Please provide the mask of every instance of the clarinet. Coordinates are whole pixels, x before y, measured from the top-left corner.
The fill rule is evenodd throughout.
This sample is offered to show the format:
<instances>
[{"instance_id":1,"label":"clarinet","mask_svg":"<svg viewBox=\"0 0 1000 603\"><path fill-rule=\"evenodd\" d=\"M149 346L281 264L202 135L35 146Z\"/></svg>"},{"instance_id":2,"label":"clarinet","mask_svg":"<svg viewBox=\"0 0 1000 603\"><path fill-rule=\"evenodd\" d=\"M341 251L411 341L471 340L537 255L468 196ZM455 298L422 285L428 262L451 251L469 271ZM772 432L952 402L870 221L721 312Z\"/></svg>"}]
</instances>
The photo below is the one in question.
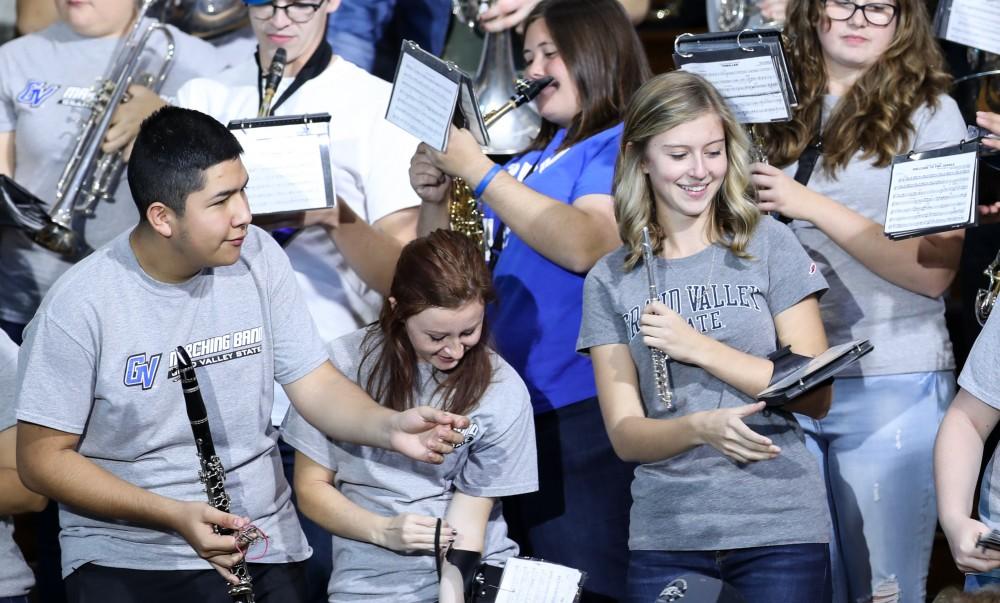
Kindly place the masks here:
<instances>
[{"instance_id":1,"label":"clarinet","mask_svg":"<svg viewBox=\"0 0 1000 603\"><path fill-rule=\"evenodd\" d=\"M200 463L199 479L203 484L211 506L226 513L230 512L230 498L224 487L225 471L215 449L211 433L206 410L197 379L193 363L183 347L178 346L176 350L179 374L188 415L196 445ZM245 560L241 558L231 570L239 580L239 584L228 585L228 593L235 603L251 603L255 601L251 578ZM254 530L248 530L237 535L237 539L246 547L255 539ZM221 535L229 535L235 531L214 525L212 530Z\"/></svg>"},{"instance_id":2,"label":"clarinet","mask_svg":"<svg viewBox=\"0 0 1000 603\"><path fill-rule=\"evenodd\" d=\"M671 389L667 364L668 357L663 351L651 346L650 350L652 358L657 395L666 410L674 410L674 405L672 401L673 395ZM649 286L648 298L647 303L657 301L660 295L656 282L653 265L654 258L649 233L648 227L644 227L642 231L643 239L642 248L643 258Z\"/></svg>"}]
</instances>

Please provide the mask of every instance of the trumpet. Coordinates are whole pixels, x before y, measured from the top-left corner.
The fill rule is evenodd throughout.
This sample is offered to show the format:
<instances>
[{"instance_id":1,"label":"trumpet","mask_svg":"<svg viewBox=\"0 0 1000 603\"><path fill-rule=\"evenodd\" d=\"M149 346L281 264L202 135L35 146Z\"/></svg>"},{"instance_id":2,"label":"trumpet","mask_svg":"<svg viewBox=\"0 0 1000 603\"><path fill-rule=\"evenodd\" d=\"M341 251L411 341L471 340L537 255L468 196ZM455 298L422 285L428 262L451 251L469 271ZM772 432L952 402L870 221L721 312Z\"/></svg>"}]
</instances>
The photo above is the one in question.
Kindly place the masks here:
<instances>
[{"instance_id":1,"label":"trumpet","mask_svg":"<svg viewBox=\"0 0 1000 603\"><path fill-rule=\"evenodd\" d=\"M76 145L57 183L56 200L48 214L50 221L33 235L34 241L55 252L66 255L77 253L81 248L81 236L72 226L76 214L92 215L97 204L112 197L123 172L124 164L122 151L103 153L100 149L115 110L126 97L128 87L134 83L147 87L157 93L161 88L173 59L175 47L173 34L161 23L155 22L144 28L141 22L156 0L144 0L138 12L135 23L125 39L105 75L94 87L95 100L89 116L84 122ZM138 74L140 59L152 35L157 33L163 34L166 45L160 68L156 73Z\"/></svg>"},{"instance_id":2,"label":"trumpet","mask_svg":"<svg viewBox=\"0 0 1000 603\"><path fill-rule=\"evenodd\" d=\"M662 350L650 347L653 365L657 396L666 410L673 410L675 407L673 403L673 394L671 388L667 363L669 359ZM643 239L642 245L643 261L645 266L649 289L647 304L659 299L660 295L655 276L654 265L654 257L648 227L644 227L642 231Z\"/></svg>"},{"instance_id":3,"label":"trumpet","mask_svg":"<svg viewBox=\"0 0 1000 603\"><path fill-rule=\"evenodd\" d=\"M978 322L981 326L984 326L993 308L997 298L1000 293L1000 276L997 275L1000 270L1000 250L994 259L982 273L989 278L989 283L986 289L978 289L975 305L975 315Z\"/></svg>"},{"instance_id":4,"label":"trumpet","mask_svg":"<svg viewBox=\"0 0 1000 603\"><path fill-rule=\"evenodd\" d=\"M448 205L449 228L472 238L485 253L486 245L482 212L470 186L462 178L454 178ZM519 80L515 82L515 92L506 103L486 114L483 118L484 123L488 128L509 112L531 101L547 86L553 81L553 77L548 76L535 80Z\"/></svg>"}]
</instances>

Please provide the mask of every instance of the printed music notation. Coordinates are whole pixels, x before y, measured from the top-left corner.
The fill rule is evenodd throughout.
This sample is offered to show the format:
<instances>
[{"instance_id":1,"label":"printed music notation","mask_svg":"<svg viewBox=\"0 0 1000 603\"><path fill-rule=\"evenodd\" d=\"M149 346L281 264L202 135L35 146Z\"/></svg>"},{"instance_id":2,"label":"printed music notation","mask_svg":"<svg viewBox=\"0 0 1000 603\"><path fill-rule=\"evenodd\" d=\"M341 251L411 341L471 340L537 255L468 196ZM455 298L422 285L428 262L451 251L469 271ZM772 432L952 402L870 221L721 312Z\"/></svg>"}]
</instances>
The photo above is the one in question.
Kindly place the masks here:
<instances>
[{"instance_id":1,"label":"printed music notation","mask_svg":"<svg viewBox=\"0 0 1000 603\"><path fill-rule=\"evenodd\" d=\"M963 153L953 154L897 163L893 165L885 225L885 233L891 236L897 233L915 233L973 222L975 218L977 154L974 150Z\"/></svg>"},{"instance_id":2,"label":"printed music notation","mask_svg":"<svg viewBox=\"0 0 1000 603\"><path fill-rule=\"evenodd\" d=\"M234 133L244 149L243 161L248 174L247 196L252 214L260 214L297 211L333 206L335 198L327 148L329 144L328 123L315 123L236 129Z\"/></svg>"},{"instance_id":3,"label":"printed music notation","mask_svg":"<svg viewBox=\"0 0 1000 603\"><path fill-rule=\"evenodd\" d=\"M947 40L1000 55L1000 38L995 34L1000 28L1000 4L994 0L952 0L947 21L947 28L943 36Z\"/></svg>"},{"instance_id":4,"label":"printed music notation","mask_svg":"<svg viewBox=\"0 0 1000 603\"><path fill-rule=\"evenodd\" d=\"M721 61L703 62L690 62L680 66L683 70L700 75L709 81L726 100L740 123L765 123L790 119L789 108L784 96L779 75L773 59L770 55L756 57Z\"/></svg>"},{"instance_id":5,"label":"printed music notation","mask_svg":"<svg viewBox=\"0 0 1000 603\"><path fill-rule=\"evenodd\" d=\"M411 54L404 52L401 57L394 82L392 94L386 115L386 119L431 146L441 151L446 149L449 131L459 90L460 84L440 73Z\"/></svg>"},{"instance_id":6,"label":"printed music notation","mask_svg":"<svg viewBox=\"0 0 1000 603\"><path fill-rule=\"evenodd\" d=\"M573 603L584 575L580 571L570 567L533 559L513 557L506 562L496 598L496 603Z\"/></svg>"}]
</instances>

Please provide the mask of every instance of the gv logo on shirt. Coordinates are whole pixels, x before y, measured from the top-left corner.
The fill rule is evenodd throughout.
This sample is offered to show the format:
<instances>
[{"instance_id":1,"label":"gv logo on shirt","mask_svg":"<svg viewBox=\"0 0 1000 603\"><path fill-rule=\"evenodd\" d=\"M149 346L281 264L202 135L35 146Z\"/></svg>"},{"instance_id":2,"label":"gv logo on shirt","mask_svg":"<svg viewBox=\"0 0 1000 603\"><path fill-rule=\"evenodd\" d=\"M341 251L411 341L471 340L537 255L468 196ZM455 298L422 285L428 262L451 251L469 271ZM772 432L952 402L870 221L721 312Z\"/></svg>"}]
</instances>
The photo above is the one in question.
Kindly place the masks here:
<instances>
[{"instance_id":1,"label":"gv logo on shirt","mask_svg":"<svg viewBox=\"0 0 1000 603\"><path fill-rule=\"evenodd\" d=\"M124 386L129 387L140 385L143 390L148 390L153 386L161 356L161 354L157 354L151 357L147 360L146 353L132 355L127 358L124 375Z\"/></svg>"},{"instance_id":2,"label":"gv logo on shirt","mask_svg":"<svg viewBox=\"0 0 1000 603\"><path fill-rule=\"evenodd\" d=\"M45 82L34 80L28 80L27 84L17 97L17 102L37 108L47 99L53 95L61 86L57 84L49 84Z\"/></svg>"}]
</instances>

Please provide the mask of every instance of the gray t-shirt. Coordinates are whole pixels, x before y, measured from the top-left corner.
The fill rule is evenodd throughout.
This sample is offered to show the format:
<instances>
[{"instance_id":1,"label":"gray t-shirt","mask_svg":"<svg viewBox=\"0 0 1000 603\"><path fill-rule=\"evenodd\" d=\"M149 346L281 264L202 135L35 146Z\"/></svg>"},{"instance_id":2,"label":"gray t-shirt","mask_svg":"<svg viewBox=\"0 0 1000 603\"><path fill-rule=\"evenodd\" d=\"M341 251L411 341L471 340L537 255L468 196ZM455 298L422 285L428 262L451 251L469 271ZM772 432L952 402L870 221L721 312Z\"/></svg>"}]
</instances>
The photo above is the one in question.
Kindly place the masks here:
<instances>
[{"instance_id":1,"label":"gray t-shirt","mask_svg":"<svg viewBox=\"0 0 1000 603\"><path fill-rule=\"evenodd\" d=\"M34 584L34 577L30 569L26 564L20 551L13 538L14 534L13 523L10 516L0 516L0 597L12 597L26 595ZM16 422L14 410L18 347L4 332L0 330L0 433L14 426Z\"/></svg>"},{"instance_id":2,"label":"gray t-shirt","mask_svg":"<svg viewBox=\"0 0 1000 603\"><path fill-rule=\"evenodd\" d=\"M351 501L370 511L387 517L406 512L443 518L455 490L474 496L495 498L537 491L538 482L532 408L526 386L514 370L496 354L492 354L495 369L492 382L474 410L467 412L475 431L466 433L468 442L446 457L442 465L433 465L408 459L398 453L370 447L333 442L320 433L291 408L281 433L286 442L319 464L336 473L335 486ZM432 554L402 554L367 543L333 536L333 569L328 588L331 601L390 601L402 602L434 601L437 597L435 563ZM371 360L359 372L365 328L334 340L328 348L334 364L346 375L363 385L371 371ZM497 500L487 526L483 560L498 563L518 553L516 544L508 538L500 504ZM419 405L441 406L440 396L433 396L437 372L428 364L419 364L420 385L415 402Z\"/></svg>"},{"instance_id":3,"label":"gray t-shirt","mask_svg":"<svg viewBox=\"0 0 1000 603\"><path fill-rule=\"evenodd\" d=\"M988 405L1000 411L1000 382L997 378L997 367L1000 362L1000 315L992 314L974 344L958 380L960 386L974 396ZM1000 454L999 448L993 454L983 474L978 510L981 521L992 529L1000 529L1000 464L997 459ZM1000 570L995 570L990 574L1000 577Z\"/></svg>"},{"instance_id":4,"label":"gray t-shirt","mask_svg":"<svg viewBox=\"0 0 1000 603\"><path fill-rule=\"evenodd\" d=\"M15 180L50 206L55 202L56 184L71 155L93 100L91 88L104 73L118 43L117 38L88 38L78 35L63 21L43 30L14 40L0 47L0 132L15 132ZM60 256L31 241L25 233L13 228L4 228L0 236L0 319L22 324L28 322L48 288L71 265ZM176 47L174 60L160 93L167 97L173 96L185 81L199 75L218 72L225 66L221 56L210 44L171 28ZM95 249L138 222L138 215L123 174L113 200L99 203L91 217L78 216L86 242ZM152 47L140 60L147 65L156 58L153 49L163 47L162 36L152 35Z\"/></svg>"},{"instance_id":5,"label":"gray t-shirt","mask_svg":"<svg viewBox=\"0 0 1000 603\"><path fill-rule=\"evenodd\" d=\"M811 223L795 220L790 226L831 285L829 293L821 300L822 317L830 344L835 345L858 339L870 339L875 349L844 372L844 376L866 376L949 370L955 367L952 349L944 318L944 301L940 298L930 298L895 285L870 271ZM862 160L859 153L853 157L845 169L837 171L832 179L817 165L809 181L809 188L831 198L879 224L884 224L891 171L889 167L875 168L870 160ZM950 97L941 96L936 112L925 106L915 112L911 121L915 129L915 138L911 144L912 149L925 150L956 143L963 139L966 129L957 105ZM839 98L829 95L825 100L825 112L829 113ZM787 174L794 175L798 162L784 168Z\"/></svg>"},{"instance_id":6,"label":"gray t-shirt","mask_svg":"<svg viewBox=\"0 0 1000 603\"><path fill-rule=\"evenodd\" d=\"M738 464L707 444L667 459L638 466L633 483L629 547L633 550L713 550L799 543L823 543L829 540L830 522L824 487L815 458L806 450L803 432L790 412L762 412L744 419L749 428L772 439L783 450L776 459L748 464ZM770 218L762 218L746 250L753 259L742 259L717 244L688 257L670 260L657 257L655 269L663 302L682 315L695 329L733 348L763 358L777 349L773 317L809 296L826 290L827 284L787 227ZM649 291L644 265L624 273L625 248L620 248L600 260L587 276L584 291L582 326L577 346L580 351L606 344L627 344L636 367L646 416L658 419L673 418L701 411L740 406L755 401L697 366L670 361L669 372L677 411L667 412L656 396L651 356L639 333L639 322Z\"/></svg>"},{"instance_id":7,"label":"gray t-shirt","mask_svg":"<svg viewBox=\"0 0 1000 603\"><path fill-rule=\"evenodd\" d=\"M20 355L17 419L81 436L78 451L102 468L139 487L178 500L205 501L195 446L180 384L176 379L176 345L185 345L194 361L218 454L227 471L226 488L232 499L232 512L250 517L271 539L267 554L258 561L275 563L308 558L310 552L290 501L290 488L283 476L275 429L271 425L272 381L286 384L307 375L327 358L301 298L285 254L267 233L251 225L236 264L207 270L181 284L164 284L153 279L141 269L130 246L127 231L72 268L51 289L27 329ZM61 504L60 517L64 576L87 562L105 566L139 569L204 569L209 567L179 535L85 513Z\"/></svg>"}]
</instances>

